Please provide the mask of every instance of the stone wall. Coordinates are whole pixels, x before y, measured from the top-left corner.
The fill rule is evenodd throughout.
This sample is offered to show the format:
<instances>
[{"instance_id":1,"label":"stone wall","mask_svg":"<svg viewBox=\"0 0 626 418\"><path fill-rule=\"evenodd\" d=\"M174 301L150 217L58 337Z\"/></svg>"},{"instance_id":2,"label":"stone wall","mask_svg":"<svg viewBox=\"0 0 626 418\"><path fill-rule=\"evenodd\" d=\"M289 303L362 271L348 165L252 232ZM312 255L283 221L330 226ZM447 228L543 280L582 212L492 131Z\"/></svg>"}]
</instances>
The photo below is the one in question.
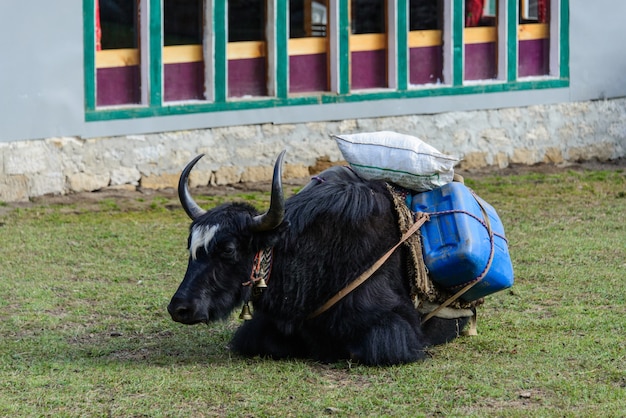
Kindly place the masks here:
<instances>
[{"instance_id":1,"label":"stone wall","mask_svg":"<svg viewBox=\"0 0 626 418\"><path fill-rule=\"evenodd\" d=\"M321 161L337 162L343 158L330 134L391 130L417 136L443 152L461 157L460 169L468 169L495 166L503 168L511 164L561 163L569 161L608 160L626 156L626 98L611 100L479 111L347 120L330 122L274 125L268 124L89 139L70 137L0 143L0 201L25 201L34 196L98 190L107 187L131 188L140 187L157 189L175 187L182 167L198 153L206 153L190 177L191 186L228 184L269 179L274 159L281 149L287 149L284 177L289 178L307 177L314 166Z\"/></svg>"}]
</instances>

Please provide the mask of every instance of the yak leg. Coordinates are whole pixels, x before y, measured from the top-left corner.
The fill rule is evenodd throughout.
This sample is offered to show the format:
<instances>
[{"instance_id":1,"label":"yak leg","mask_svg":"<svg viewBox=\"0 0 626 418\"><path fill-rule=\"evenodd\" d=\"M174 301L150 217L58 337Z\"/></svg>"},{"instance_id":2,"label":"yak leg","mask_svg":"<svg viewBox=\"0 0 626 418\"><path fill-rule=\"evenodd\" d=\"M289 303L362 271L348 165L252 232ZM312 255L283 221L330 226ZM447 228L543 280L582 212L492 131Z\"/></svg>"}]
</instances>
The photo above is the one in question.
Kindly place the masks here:
<instances>
[{"instance_id":1,"label":"yak leg","mask_svg":"<svg viewBox=\"0 0 626 418\"><path fill-rule=\"evenodd\" d=\"M413 362L425 358L427 343L420 330L419 318L411 306L409 310L401 308L388 312L363 334L361 338L355 341L348 347L353 359L369 365L389 365Z\"/></svg>"},{"instance_id":2,"label":"yak leg","mask_svg":"<svg viewBox=\"0 0 626 418\"><path fill-rule=\"evenodd\" d=\"M293 357L305 357L307 353L305 349L306 346L299 337L294 334L287 334L279 329L276 323L266 317L261 313L255 312L252 320L246 321L243 324L236 332L230 344L231 349L238 354L250 357L257 356L266 356L278 359Z\"/></svg>"},{"instance_id":3,"label":"yak leg","mask_svg":"<svg viewBox=\"0 0 626 418\"><path fill-rule=\"evenodd\" d=\"M469 321L469 318L465 317L450 319L445 319L433 317L423 324L423 331L427 340L430 345L437 345L447 343L461 335L466 325Z\"/></svg>"}]
</instances>

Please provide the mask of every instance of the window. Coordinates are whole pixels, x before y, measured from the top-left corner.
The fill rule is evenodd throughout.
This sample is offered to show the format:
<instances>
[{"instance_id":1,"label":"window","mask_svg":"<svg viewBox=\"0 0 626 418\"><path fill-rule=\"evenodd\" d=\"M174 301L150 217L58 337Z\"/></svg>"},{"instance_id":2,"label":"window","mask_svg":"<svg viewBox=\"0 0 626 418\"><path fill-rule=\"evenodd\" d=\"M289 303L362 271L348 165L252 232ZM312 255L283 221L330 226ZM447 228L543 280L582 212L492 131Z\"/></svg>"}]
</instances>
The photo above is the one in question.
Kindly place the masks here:
<instances>
[{"instance_id":1,"label":"window","mask_svg":"<svg viewBox=\"0 0 626 418\"><path fill-rule=\"evenodd\" d=\"M569 0L228 0L83 0L84 16L86 120L90 121L219 111L273 108L313 104L321 105L378 100L565 87L569 85L568 50Z\"/></svg>"},{"instance_id":2,"label":"window","mask_svg":"<svg viewBox=\"0 0 626 418\"><path fill-rule=\"evenodd\" d=\"M328 0L289 0L289 41L288 45L289 55L289 91L295 93L325 91L329 90L328 45Z\"/></svg>"},{"instance_id":3,"label":"window","mask_svg":"<svg viewBox=\"0 0 626 418\"><path fill-rule=\"evenodd\" d=\"M550 56L550 31L549 16L550 12L548 0L519 0L519 23L518 40L519 60L518 73L520 77L549 75L550 70L549 66Z\"/></svg>"},{"instance_id":4,"label":"window","mask_svg":"<svg viewBox=\"0 0 626 418\"><path fill-rule=\"evenodd\" d=\"M477 80L494 79L498 77L498 65L497 61L498 53L498 18L497 14L498 6L496 0L465 0L464 56L465 54L464 67L464 80Z\"/></svg>"},{"instance_id":5,"label":"window","mask_svg":"<svg viewBox=\"0 0 626 418\"><path fill-rule=\"evenodd\" d=\"M349 39L351 78L351 88L355 90L382 87L387 87L387 46L386 23L386 13L385 0L351 0L351 35Z\"/></svg>"},{"instance_id":6,"label":"window","mask_svg":"<svg viewBox=\"0 0 626 418\"><path fill-rule=\"evenodd\" d=\"M141 103L140 58L138 43L139 33L137 3L133 1L114 0L101 2L96 0L95 6L96 42L96 64L97 106L103 106Z\"/></svg>"},{"instance_id":7,"label":"window","mask_svg":"<svg viewBox=\"0 0 626 418\"><path fill-rule=\"evenodd\" d=\"M228 0L228 7L228 97L261 96L267 96L267 44L265 35L266 7L263 0Z\"/></svg>"},{"instance_id":8,"label":"window","mask_svg":"<svg viewBox=\"0 0 626 418\"><path fill-rule=\"evenodd\" d=\"M409 82L414 85L432 83L439 84L443 81L443 0L411 0L409 4L409 32L408 37L409 59Z\"/></svg>"},{"instance_id":9,"label":"window","mask_svg":"<svg viewBox=\"0 0 626 418\"><path fill-rule=\"evenodd\" d=\"M205 82L204 77L203 36L203 0L164 0L163 7L163 67L164 101L170 101L191 100L195 99L199 100L204 99Z\"/></svg>"}]
</instances>

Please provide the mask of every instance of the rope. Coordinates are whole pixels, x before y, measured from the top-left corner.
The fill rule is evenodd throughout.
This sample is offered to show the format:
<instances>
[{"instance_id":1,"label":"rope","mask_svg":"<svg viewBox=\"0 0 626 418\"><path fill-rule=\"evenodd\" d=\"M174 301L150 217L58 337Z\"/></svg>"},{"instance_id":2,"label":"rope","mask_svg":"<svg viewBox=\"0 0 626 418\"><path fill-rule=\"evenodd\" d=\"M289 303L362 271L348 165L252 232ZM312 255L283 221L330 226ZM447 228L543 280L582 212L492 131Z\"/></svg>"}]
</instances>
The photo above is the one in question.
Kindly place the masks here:
<instances>
[{"instance_id":1,"label":"rope","mask_svg":"<svg viewBox=\"0 0 626 418\"><path fill-rule=\"evenodd\" d=\"M401 238L399 242L390 249L369 268L366 270L352 282L342 289L323 305L310 315L309 315L308 319L310 319L318 316L329 309L342 299L372 276L384 263L401 244L402 244L422 226L429 218L428 214L422 213L417 214L418 219Z\"/></svg>"},{"instance_id":2,"label":"rope","mask_svg":"<svg viewBox=\"0 0 626 418\"><path fill-rule=\"evenodd\" d=\"M430 216L454 212L467 214L480 221L487 229L490 242L490 252L487 264L481 273L474 279L464 284L456 286L455 289L462 285L462 288L451 297L446 300L438 307L425 316L422 322L422 324L426 322L436 315L440 311L458 299L484 278L489 271L493 261L494 255L494 235L495 235L491 227L489 217L485 209L476 196L473 191L471 192L479 206L485 220L483 223L479 218L468 212L458 210L431 213Z\"/></svg>"}]
</instances>

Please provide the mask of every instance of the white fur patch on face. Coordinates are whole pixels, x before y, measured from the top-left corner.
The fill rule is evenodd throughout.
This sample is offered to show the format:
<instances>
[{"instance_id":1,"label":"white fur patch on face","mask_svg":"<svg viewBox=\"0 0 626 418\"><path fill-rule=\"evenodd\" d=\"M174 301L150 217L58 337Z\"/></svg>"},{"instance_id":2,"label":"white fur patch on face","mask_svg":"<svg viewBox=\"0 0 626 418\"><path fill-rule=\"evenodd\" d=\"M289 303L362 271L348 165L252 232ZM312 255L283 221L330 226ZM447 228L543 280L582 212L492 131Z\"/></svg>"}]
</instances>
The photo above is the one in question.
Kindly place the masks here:
<instances>
[{"instance_id":1,"label":"white fur patch on face","mask_svg":"<svg viewBox=\"0 0 626 418\"><path fill-rule=\"evenodd\" d=\"M192 259L196 260L198 249L203 248L208 251L209 244L215 235L219 228L219 225L213 225L211 226L205 225L203 226L196 226L192 229L191 234L190 247L189 249Z\"/></svg>"}]
</instances>

